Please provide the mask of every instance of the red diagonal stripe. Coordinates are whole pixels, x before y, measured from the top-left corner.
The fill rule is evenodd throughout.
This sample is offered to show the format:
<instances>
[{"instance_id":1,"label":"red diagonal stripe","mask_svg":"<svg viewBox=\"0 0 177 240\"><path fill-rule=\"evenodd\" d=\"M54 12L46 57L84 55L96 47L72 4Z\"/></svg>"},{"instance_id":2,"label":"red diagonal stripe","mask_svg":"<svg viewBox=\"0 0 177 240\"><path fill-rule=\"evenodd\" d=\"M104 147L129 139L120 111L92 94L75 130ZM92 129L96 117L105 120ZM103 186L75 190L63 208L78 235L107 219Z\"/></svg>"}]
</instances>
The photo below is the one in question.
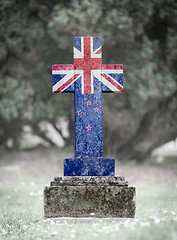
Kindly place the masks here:
<instances>
[{"instance_id":1,"label":"red diagonal stripe","mask_svg":"<svg viewBox=\"0 0 177 240\"><path fill-rule=\"evenodd\" d=\"M113 85L122 92L123 92L123 88L115 81L110 78L110 77L103 73L104 74L100 74Z\"/></svg>"},{"instance_id":2,"label":"red diagonal stripe","mask_svg":"<svg viewBox=\"0 0 177 240\"><path fill-rule=\"evenodd\" d=\"M100 49L97 49L99 50L94 53L96 54L100 54L102 51L101 46Z\"/></svg>"},{"instance_id":3,"label":"red diagonal stripe","mask_svg":"<svg viewBox=\"0 0 177 240\"><path fill-rule=\"evenodd\" d=\"M81 74L76 74L66 82L60 87L55 91L53 92L56 93L62 92L62 90L66 87L80 75Z\"/></svg>"}]
</instances>

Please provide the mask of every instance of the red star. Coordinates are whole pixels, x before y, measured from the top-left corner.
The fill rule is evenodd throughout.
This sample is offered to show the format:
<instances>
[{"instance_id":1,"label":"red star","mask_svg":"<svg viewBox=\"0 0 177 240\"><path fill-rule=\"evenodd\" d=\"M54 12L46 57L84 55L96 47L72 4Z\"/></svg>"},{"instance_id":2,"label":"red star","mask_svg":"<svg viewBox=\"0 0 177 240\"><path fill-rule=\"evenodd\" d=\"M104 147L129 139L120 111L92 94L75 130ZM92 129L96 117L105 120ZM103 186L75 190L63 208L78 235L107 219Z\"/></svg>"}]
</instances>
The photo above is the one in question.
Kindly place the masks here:
<instances>
[{"instance_id":1,"label":"red star","mask_svg":"<svg viewBox=\"0 0 177 240\"><path fill-rule=\"evenodd\" d=\"M95 108L95 112L98 112L98 108Z\"/></svg>"},{"instance_id":2,"label":"red star","mask_svg":"<svg viewBox=\"0 0 177 240\"><path fill-rule=\"evenodd\" d=\"M83 114L82 113L79 109L78 114L79 115Z\"/></svg>"},{"instance_id":3,"label":"red star","mask_svg":"<svg viewBox=\"0 0 177 240\"><path fill-rule=\"evenodd\" d=\"M87 127L88 131L91 131L92 126L91 128L90 125Z\"/></svg>"},{"instance_id":4,"label":"red star","mask_svg":"<svg viewBox=\"0 0 177 240\"><path fill-rule=\"evenodd\" d=\"M92 104L91 103L88 99L87 104L88 105Z\"/></svg>"}]
</instances>

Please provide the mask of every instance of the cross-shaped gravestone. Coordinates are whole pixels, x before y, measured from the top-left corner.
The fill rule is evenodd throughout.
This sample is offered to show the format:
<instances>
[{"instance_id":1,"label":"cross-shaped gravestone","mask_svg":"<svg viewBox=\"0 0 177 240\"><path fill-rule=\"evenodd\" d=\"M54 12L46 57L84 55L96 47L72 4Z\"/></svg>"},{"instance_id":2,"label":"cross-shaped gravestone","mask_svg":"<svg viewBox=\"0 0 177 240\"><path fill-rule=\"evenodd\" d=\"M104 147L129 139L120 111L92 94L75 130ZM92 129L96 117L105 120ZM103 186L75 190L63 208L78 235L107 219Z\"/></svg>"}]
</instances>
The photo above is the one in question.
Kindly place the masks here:
<instances>
[{"instance_id":1,"label":"cross-shaped gravestone","mask_svg":"<svg viewBox=\"0 0 177 240\"><path fill-rule=\"evenodd\" d=\"M53 93L70 92L74 92L75 129L75 159L65 159L64 164L64 176L114 176L115 172L115 159L103 159L103 141L102 118L102 92L123 92L123 65L108 65L102 64L101 37L74 37L74 64L60 65L52 65L53 81Z\"/></svg>"}]
</instances>

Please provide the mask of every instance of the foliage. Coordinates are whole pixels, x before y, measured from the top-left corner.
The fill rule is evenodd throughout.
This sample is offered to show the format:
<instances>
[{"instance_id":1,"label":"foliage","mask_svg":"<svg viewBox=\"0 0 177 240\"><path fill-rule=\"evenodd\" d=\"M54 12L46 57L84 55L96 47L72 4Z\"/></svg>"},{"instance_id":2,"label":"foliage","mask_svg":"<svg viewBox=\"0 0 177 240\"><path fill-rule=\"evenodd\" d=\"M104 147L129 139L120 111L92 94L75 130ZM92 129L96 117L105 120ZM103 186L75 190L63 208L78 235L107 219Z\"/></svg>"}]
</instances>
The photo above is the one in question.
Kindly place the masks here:
<instances>
[{"instance_id":1,"label":"foliage","mask_svg":"<svg viewBox=\"0 0 177 240\"><path fill-rule=\"evenodd\" d=\"M129 146L132 138L141 134L138 130L145 125L147 114L151 115L151 120L147 126L152 127L151 123L155 123L155 113L159 112L159 117L163 118L162 110L169 113L164 118L166 123L162 122L160 127L164 128L166 124L170 126L169 133L174 128L173 134L158 135L156 140L151 147L142 149L145 155L154 147L175 137L177 130L173 120L176 116L177 74L176 68L177 50L176 24L177 18L177 4L174 0L170 1L161 0L145 1L137 1L133 2L129 0L120 1L110 0L85 0L59 1L39 0L17 1L13 0L0 2L0 62L1 66L0 81L0 141L4 147L8 138L12 137L16 147L24 124L28 124L36 128L41 120L51 121L55 126L57 116L66 116L70 121L70 132L73 127L73 96L68 94L58 95L51 95L51 65L57 63L72 63L72 44L74 36L101 36L103 43L103 63L123 63L125 72L125 93L121 96L117 94L104 94L104 100L105 116L116 113L120 114L120 119L127 119L127 110L134 127L134 132L129 123L124 124L118 119L111 121L104 119L105 144L110 151L119 152ZM144 127L141 133L145 140L153 136L148 127ZM143 158L143 154L138 155L137 150L133 146L128 157ZM119 139L119 143L114 139L113 132ZM17 125L18 130L13 133L12 129ZM158 104L164 105L163 110Z\"/></svg>"}]
</instances>

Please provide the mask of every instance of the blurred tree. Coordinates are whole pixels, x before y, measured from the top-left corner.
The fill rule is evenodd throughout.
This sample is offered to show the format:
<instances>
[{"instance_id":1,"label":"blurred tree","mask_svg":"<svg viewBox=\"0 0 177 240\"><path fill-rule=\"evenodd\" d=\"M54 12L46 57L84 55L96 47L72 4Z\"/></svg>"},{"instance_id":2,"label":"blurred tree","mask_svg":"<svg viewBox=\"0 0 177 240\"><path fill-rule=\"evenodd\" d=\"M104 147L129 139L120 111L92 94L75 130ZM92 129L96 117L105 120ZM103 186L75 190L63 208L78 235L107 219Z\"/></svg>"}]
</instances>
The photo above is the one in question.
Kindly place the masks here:
<instances>
[{"instance_id":1,"label":"blurred tree","mask_svg":"<svg viewBox=\"0 0 177 240\"><path fill-rule=\"evenodd\" d=\"M13 139L14 147L18 147L23 125L27 124L31 126L36 133L48 139L39 127L39 123L43 120L49 121L56 127L58 116L63 116L69 119L70 125L71 141L73 134L73 95L65 94L51 95L51 65L57 63L72 63L72 42L74 36L101 36L103 43L103 63L123 63L125 72L124 79L125 92L121 95L113 94L105 94L103 98L104 102L104 145L105 152L110 154L117 153L120 159L132 159L143 160L156 147L177 137L177 72L176 68L177 58L177 38L176 34L177 16L177 4L175 0L160 0L144 1L138 0L134 2L130 0L119 1L113 0L74 0L70 1L30 0L25 1L19 0L11 0L9 1L1 1L0 6L0 62L1 66L0 79L0 141L2 146L6 146L9 137Z\"/></svg>"}]
</instances>

